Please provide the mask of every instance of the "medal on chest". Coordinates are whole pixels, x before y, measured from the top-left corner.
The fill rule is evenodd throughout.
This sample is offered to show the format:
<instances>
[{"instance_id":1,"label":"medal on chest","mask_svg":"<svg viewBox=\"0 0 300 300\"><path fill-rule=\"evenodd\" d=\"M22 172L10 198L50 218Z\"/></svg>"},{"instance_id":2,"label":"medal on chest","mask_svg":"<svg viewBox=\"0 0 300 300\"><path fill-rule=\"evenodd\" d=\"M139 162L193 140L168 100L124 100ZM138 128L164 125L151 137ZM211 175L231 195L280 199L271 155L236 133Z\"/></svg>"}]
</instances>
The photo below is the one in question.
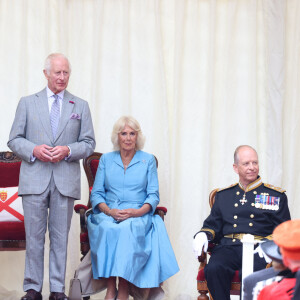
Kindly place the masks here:
<instances>
[{"instance_id":1,"label":"medal on chest","mask_svg":"<svg viewBox=\"0 0 300 300\"><path fill-rule=\"evenodd\" d=\"M279 209L280 197L277 197L269 196L269 194L263 193L261 195L257 195L255 199L255 207L261 209L272 210L276 211Z\"/></svg>"},{"instance_id":2,"label":"medal on chest","mask_svg":"<svg viewBox=\"0 0 300 300\"><path fill-rule=\"evenodd\" d=\"M246 193L244 193L243 198L239 200L242 205L244 205L246 202L247 204Z\"/></svg>"}]
</instances>

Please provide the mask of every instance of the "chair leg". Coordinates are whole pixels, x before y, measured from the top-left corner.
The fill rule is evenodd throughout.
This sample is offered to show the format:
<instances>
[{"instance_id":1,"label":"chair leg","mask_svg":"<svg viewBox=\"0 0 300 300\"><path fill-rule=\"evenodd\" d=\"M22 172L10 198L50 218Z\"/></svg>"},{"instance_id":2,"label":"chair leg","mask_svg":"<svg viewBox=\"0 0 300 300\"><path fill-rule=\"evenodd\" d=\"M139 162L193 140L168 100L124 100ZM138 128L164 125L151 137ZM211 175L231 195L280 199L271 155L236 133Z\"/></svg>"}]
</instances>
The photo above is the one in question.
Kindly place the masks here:
<instances>
[{"instance_id":1,"label":"chair leg","mask_svg":"<svg viewBox=\"0 0 300 300\"><path fill-rule=\"evenodd\" d=\"M197 299L198 300L209 300L209 297L207 295L207 291L203 290L200 290L198 291L200 294Z\"/></svg>"}]
</instances>

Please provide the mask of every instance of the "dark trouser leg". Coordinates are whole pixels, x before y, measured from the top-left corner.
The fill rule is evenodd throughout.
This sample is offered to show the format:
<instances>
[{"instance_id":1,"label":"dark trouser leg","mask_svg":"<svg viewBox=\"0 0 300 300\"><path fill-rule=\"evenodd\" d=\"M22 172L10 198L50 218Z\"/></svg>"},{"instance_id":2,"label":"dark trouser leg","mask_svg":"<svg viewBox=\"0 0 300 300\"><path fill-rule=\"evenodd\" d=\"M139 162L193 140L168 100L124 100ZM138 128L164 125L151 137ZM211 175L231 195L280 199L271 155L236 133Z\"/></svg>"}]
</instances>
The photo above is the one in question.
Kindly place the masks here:
<instances>
[{"instance_id":1,"label":"dark trouser leg","mask_svg":"<svg viewBox=\"0 0 300 300\"><path fill-rule=\"evenodd\" d=\"M240 269L242 261L242 245L230 246L217 245L213 251L208 264L207 265L204 270L209 290L214 300L230 300L230 291L231 281L235 271Z\"/></svg>"}]
</instances>

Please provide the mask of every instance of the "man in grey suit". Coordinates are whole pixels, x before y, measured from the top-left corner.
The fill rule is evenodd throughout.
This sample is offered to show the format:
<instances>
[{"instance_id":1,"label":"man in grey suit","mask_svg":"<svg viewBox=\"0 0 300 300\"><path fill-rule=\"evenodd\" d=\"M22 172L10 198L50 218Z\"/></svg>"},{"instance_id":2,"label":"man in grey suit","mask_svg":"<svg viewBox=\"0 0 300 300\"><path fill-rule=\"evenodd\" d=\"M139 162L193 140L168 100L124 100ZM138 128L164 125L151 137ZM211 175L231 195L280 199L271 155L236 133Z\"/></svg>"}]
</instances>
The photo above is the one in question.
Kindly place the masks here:
<instances>
[{"instance_id":1,"label":"man in grey suit","mask_svg":"<svg viewBox=\"0 0 300 300\"><path fill-rule=\"evenodd\" d=\"M48 224L50 243L49 267L50 289L49 300L64 300L68 299L64 293L68 235L73 211L74 200L80 199L80 167L79 160L93 153L95 146L94 131L89 107L87 102L71 94L66 90L70 74L70 65L68 60L63 54L55 53L48 56L45 63L44 73L49 85L41 91L33 95L21 98L17 108L8 143L9 148L22 159L19 183L19 193L22 197L24 212L26 236L26 254L24 284L24 291L28 292L20 299L25 300L42 300L41 292L43 283L44 265L44 251L45 235Z\"/></svg>"}]
</instances>

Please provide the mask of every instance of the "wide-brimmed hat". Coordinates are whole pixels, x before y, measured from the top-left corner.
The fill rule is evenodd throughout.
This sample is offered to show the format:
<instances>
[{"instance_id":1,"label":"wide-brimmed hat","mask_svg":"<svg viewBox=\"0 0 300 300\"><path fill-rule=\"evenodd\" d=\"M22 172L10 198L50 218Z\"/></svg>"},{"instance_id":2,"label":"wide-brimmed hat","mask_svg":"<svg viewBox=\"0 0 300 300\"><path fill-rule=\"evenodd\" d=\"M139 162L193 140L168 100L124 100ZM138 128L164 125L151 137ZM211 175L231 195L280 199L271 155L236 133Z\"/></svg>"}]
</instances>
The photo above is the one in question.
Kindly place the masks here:
<instances>
[{"instance_id":1,"label":"wide-brimmed hat","mask_svg":"<svg viewBox=\"0 0 300 300\"><path fill-rule=\"evenodd\" d=\"M273 239L276 244L280 247L280 251L282 255L283 256L292 259L296 260L300 260L300 219L296 220L291 220L284 222L277 226L273 232Z\"/></svg>"},{"instance_id":2,"label":"wide-brimmed hat","mask_svg":"<svg viewBox=\"0 0 300 300\"><path fill-rule=\"evenodd\" d=\"M273 260L277 261L278 262L282 263L282 255L281 255L279 247L274 243L275 242L271 240L269 241L263 242L261 245L261 247L265 254Z\"/></svg>"}]
</instances>

